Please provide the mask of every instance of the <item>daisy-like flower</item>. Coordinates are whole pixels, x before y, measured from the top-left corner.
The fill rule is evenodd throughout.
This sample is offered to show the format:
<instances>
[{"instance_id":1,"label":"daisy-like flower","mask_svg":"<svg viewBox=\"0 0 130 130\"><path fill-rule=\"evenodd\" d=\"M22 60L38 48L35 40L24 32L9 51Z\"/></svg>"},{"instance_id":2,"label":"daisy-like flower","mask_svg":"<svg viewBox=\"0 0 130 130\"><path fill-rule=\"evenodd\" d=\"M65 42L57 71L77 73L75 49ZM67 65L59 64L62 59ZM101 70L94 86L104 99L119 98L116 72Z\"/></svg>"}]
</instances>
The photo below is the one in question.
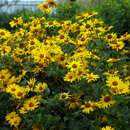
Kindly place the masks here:
<instances>
[{"instance_id":1,"label":"daisy-like flower","mask_svg":"<svg viewBox=\"0 0 130 130\"><path fill-rule=\"evenodd\" d=\"M50 7L54 7L57 8L58 6L58 4L53 0L46 0L46 1Z\"/></svg>"},{"instance_id":2,"label":"daisy-like flower","mask_svg":"<svg viewBox=\"0 0 130 130\"><path fill-rule=\"evenodd\" d=\"M108 78L107 76L106 84L108 87L115 88L113 87L119 88L122 83L122 80L117 76L109 76Z\"/></svg>"},{"instance_id":3,"label":"daisy-like flower","mask_svg":"<svg viewBox=\"0 0 130 130\"><path fill-rule=\"evenodd\" d=\"M106 72L104 72L104 75L111 76L116 76L118 72L119 71L113 71L115 70L111 69Z\"/></svg>"},{"instance_id":4,"label":"daisy-like flower","mask_svg":"<svg viewBox=\"0 0 130 130\"><path fill-rule=\"evenodd\" d=\"M34 91L37 92L42 92L46 89L47 85L45 82L44 83L40 83L36 85Z\"/></svg>"},{"instance_id":5,"label":"daisy-like flower","mask_svg":"<svg viewBox=\"0 0 130 130\"><path fill-rule=\"evenodd\" d=\"M4 69L0 71L0 81L5 81L9 80L9 79L11 75L11 73L7 70L9 69Z\"/></svg>"},{"instance_id":6,"label":"daisy-like flower","mask_svg":"<svg viewBox=\"0 0 130 130\"><path fill-rule=\"evenodd\" d=\"M111 95L105 95L104 97L103 95L99 102L99 106L97 107L102 108L106 108L115 103L115 101L113 100Z\"/></svg>"},{"instance_id":7,"label":"daisy-like flower","mask_svg":"<svg viewBox=\"0 0 130 130\"><path fill-rule=\"evenodd\" d=\"M72 96L68 101L66 105L69 105L69 109L75 109L76 107L81 105L81 103L80 96Z\"/></svg>"},{"instance_id":8,"label":"daisy-like flower","mask_svg":"<svg viewBox=\"0 0 130 130\"><path fill-rule=\"evenodd\" d=\"M25 107L23 107L18 111L22 114L26 114L28 112Z\"/></svg>"},{"instance_id":9,"label":"daisy-like flower","mask_svg":"<svg viewBox=\"0 0 130 130\"><path fill-rule=\"evenodd\" d=\"M93 111L94 111L94 103L90 101L85 101L85 104L83 106L82 104L80 108L83 108L82 112L88 114Z\"/></svg>"},{"instance_id":10,"label":"daisy-like flower","mask_svg":"<svg viewBox=\"0 0 130 130\"><path fill-rule=\"evenodd\" d=\"M47 13L47 14L52 12L52 10L53 9L49 8L48 3L47 5L44 1L42 5L41 2L38 6L39 9L44 12Z\"/></svg>"},{"instance_id":11,"label":"daisy-like flower","mask_svg":"<svg viewBox=\"0 0 130 130\"><path fill-rule=\"evenodd\" d=\"M12 37L11 33L8 31L4 29L0 29L0 39L7 39Z\"/></svg>"},{"instance_id":12,"label":"daisy-like flower","mask_svg":"<svg viewBox=\"0 0 130 130\"><path fill-rule=\"evenodd\" d=\"M9 23L12 28L15 27L19 26L17 25L22 25L23 23L23 21L22 17L16 18L15 16L14 19Z\"/></svg>"},{"instance_id":13,"label":"daisy-like flower","mask_svg":"<svg viewBox=\"0 0 130 130\"><path fill-rule=\"evenodd\" d=\"M21 99L25 97L26 93L26 89L22 87L18 87L18 88L14 94L14 96L13 94L14 98L19 99Z\"/></svg>"},{"instance_id":14,"label":"daisy-like flower","mask_svg":"<svg viewBox=\"0 0 130 130\"><path fill-rule=\"evenodd\" d=\"M100 78L98 75L94 75L93 73L89 74L88 74L85 76L88 82L88 83L92 81L96 81L99 77Z\"/></svg>"},{"instance_id":15,"label":"daisy-like flower","mask_svg":"<svg viewBox=\"0 0 130 130\"><path fill-rule=\"evenodd\" d=\"M36 80L37 79L33 78L31 79L26 83L28 83L27 90L29 91L33 91Z\"/></svg>"},{"instance_id":16,"label":"daisy-like flower","mask_svg":"<svg viewBox=\"0 0 130 130\"><path fill-rule=\"evenodd\" d=\"M6 89L6 92L9 93L13 94L14 95L19 87L19 85L13 84L9 85Z\"/></svg>"},{"instance_id":17,"label":"daisy-like flower","mask_svg":"<svg viewBox=\"0 0 130 130\"><path fill-rule=\"evenodd\" d=\"M21 117L17 116L19 115L15 113L17 112L12 112L8 114L7 114L5 118L9 123L11 126L19 127L17 126L19 125L21 121Z\"/></svg>"},{"instance_id":18,"label":"daisy-like flower","mask_svg":"<svg viewBox=\"0 0 130 130\"><path fill-rule=\"evenodd\" d=\"M65 98L65 100L70 98L69 92L67 93L63 92L65 93L60 93L59 101L60 100L64 100Z\"/></svg>"},{"instance_id":19,"label":"daisy-like flower","mask_svg":"<svg viewBox=\"0 0 130 130\"><path fill-rule=\"evenodd\" d=\"M105 37L105 39L107 42L111 42L117 38L117 34L115 33L109 33L111 34L107 34Z\"/></svg>"},{"instance_id":20,"label":"daisy-like flower","mask_svg":"<svg viewBox=\"0 0 130 130\"><path fill-rule=\"evenodd\" d=\"M73 71L77 71L80 67L81 69L81 65L82 65L80 60L73 60L69 62L67 62L69 63L65 66L71 70L69 71L75 72Z\"/></svg>"},{"instance_id":21,"label":"daisy-like flower","mask_svg":"<svg viewBox=\"0 0 130 130\"><path fill-rule=\"evenodd\" d=\"M116 130L110 126L106 126L106 127L101 128L101 130Z\"/></svg>"},{"instance_id":22,"label":"daisy-like flower","mask_svg":"<svg viewBox=\"0 0 130 130\"><path fill-rule=\"evenodd\" d=\"M76 81L76 74L73 72L69 72L65 75L64 80L64 81L73 82L75 79Z\"/></svg>"},{"instance_id":23,"label":"daisy-like flower","mask_svg":"<svg viewBox=\"0 0 130 130\"><path fill-rule=\"evenodd\" d=\"M32 98L24 102L24 106L23 107L28 111L32 111L39 107L40 102L36 99L34 98Z\"/></svg>"}]
</instances>

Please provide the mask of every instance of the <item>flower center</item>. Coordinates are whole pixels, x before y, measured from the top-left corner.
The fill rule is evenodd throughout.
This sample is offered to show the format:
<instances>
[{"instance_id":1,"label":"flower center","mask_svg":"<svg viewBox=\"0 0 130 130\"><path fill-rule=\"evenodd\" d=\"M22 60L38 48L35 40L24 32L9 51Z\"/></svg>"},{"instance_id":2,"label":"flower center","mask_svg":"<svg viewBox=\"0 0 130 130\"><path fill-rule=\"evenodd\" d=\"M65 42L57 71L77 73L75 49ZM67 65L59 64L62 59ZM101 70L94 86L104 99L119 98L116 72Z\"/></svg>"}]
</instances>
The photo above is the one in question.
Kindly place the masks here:
<instances>
[{"instance_id":1,"label":"flower center","mask_svg":"<svg viewBox=\"0 0 130 130\"><path fill-rule=\"evenodd\" d=\"M104 96L104 101L107 102L111 101L112 99L112 97L110 96L106 96L105 98Z\"/></svg>"},{"instance_id":2,"label":"flower center","mask_svg":"<svg viewBox=\"0 0 130 130\"><path fill-rule=\"evenodd\" d=\"M92 105L90 103L86 103L85 106L85 108L88 108Z\"/></svg>"},{"instance_id":3,"label":"flower center","mask_svg":"<svg viewBox=\"0 0 130 130\"><path fill-rule=\"evenodd\" d=\"M117 86L118 84L118 82L117 81L113 81L112 84L112 85Z\"/></svg>"},{"instance_id":4,"label":"flower center","mask_svg":"<svg viewBox=\"0 0 130 130\"><path fill-rule=\"evenodd\" d=\"M33 107L35 105L31 102L29 105L29 107Z\"/></svg>"}]
</instances>

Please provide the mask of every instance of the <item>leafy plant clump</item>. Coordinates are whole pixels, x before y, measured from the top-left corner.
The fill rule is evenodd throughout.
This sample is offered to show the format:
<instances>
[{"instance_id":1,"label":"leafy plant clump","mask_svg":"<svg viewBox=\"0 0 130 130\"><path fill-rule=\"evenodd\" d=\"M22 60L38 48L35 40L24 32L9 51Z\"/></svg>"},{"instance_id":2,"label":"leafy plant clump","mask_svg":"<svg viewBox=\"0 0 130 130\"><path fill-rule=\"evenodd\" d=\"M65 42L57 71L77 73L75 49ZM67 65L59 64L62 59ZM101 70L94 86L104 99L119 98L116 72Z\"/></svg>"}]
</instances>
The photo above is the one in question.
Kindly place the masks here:
<instances>
[{"instance_id":1,"label":"leafy plant clump","mask_svg":"<svg viewBox=\"0 0 130 130\"><path fill-rule=\"evenodd\" d=\"M75 17L73 21L69 20L50 20L48 19L53 7L57 8L59 6L52 0L48 0L42 4L37 5L43 13L44 17L29 17L29 21L26 22L22 17L16 17L9 23L11 27L17 30L13 32L4 29L0 29L0 116L1 114L0 123L0 129L37 130L62 130L66 129L71 130L116 130L129 129L129 124L128 122L129 118L128 111L130 88L129 75L129 71L130 66L128 62L129 48L128 43L130 40L130 36L127 32L119 37L117 33L109 32L114 26L104 26L103 22L95 17L99 12L92 11L81 13Z\"/></svg>"}]
</instances>

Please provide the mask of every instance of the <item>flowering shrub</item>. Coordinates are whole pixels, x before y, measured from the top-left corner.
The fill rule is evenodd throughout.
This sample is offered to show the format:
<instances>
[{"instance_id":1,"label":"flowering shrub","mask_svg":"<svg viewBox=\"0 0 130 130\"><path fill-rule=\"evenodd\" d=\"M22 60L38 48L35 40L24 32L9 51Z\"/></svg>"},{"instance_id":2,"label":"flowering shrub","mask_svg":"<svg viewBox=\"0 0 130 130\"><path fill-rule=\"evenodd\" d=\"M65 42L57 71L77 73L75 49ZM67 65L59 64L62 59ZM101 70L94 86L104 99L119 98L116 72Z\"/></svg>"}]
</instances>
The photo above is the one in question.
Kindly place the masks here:
<instances>
[{"instance_id":1,"label":"flowering shrub","mask_svg":"<svg viewBox=\"0 0 130 130\"><path fill-rule=\"evenodd\" d=\"M102 21L94 17L99 13L95 12L88 12L86 13L82 13L75 17L75 21L73 22L69 20L59 22L55 20L46 20L48 16L39 18L31 17L29 22L24 23L23 17L15 18L10 23L11 27L18 27L17 31L12 33L4 29L0 29L0 106L1 122L0 127L1 129L40 130L46 129L47 130L60 130L64 129L77 130L103 130L128 129L128 109L130 86L129 79L130 79L128 70L130 66L128 62L129 47L127 45L130 40L130 34L126 33L118 38L117 33L110 33L112 26L104 26ZM51 11L50 7L59 6L52 0L47 0L47 3L39 4L39 8L45 13L50 13Z\"/></svg>"}]
</instances>

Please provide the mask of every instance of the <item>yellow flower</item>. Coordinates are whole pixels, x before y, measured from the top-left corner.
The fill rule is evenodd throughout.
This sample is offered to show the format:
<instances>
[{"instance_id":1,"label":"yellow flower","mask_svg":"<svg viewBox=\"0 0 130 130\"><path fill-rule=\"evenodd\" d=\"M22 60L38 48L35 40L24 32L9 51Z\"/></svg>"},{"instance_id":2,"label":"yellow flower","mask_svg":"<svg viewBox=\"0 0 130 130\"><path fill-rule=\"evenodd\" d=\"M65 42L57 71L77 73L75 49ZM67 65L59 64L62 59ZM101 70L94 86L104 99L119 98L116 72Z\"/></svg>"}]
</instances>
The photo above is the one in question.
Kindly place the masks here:
<instances>
[{"instance_id":1,"label":"yellow flower","mask_svg":"<svg viewBox=\"0 0 130 130\"><path fill-rule=\"evenodd\" d=\"M69 105L69 109L74 109L79 106L81 105L81 101L80 96L73 96L70 98L69 99L66 105Z\"/></svg>"},{"instance_id":2,"label":"yellow flower","mask_svg":"<svg viewBox=\"0 0 130 130\"><path fill-rule=\"evenodd\" d=\"M76 81L76 76L74 75L77 75L73 72L69 72L65 75L64 80L64 81L73 82L75 79Z\"/></svg>"},{"instance_id":3,"label":"yellow flower","mask_svg":"<svg viewBox=\"0 0 130 130\"><path fill-rule=\"evenodd\" d=\"M90 13L89 11L86 15L87 18L89 18L93 16L98 14L98 12L92 11Z\"/></svg>"},{"instance_id":4,"label":"yellow flower","mask_svg":"<svg viewBox=\"0 0 130 130\"><path fill-rule=\"evenodd\" d=\"M11 75L11 73L7 70L9 69L4 69L0 71L0 81L8 81Z\"/></svg>"},{"instance_id":5,"label":"yellow flower","mask_svg":"<svg viewBox=\"0 0 130 130\"><path fill-rule=\"evenodd\" d=\"M94 75L93 73L89 74L88 74L84 77L87 79L88 83L92 81L96 81L99 77L100 78L98 75Z\"/></svg>"},{"instance_id":6,"label":"yellow flower","mask_svg":"<svg viewBox=\"0 0 130 130\"><path fill-rule=\"evenodd\" d=\"M116 76L118 72L119 71L113 71L115 70L111 69L109 70L107 71L109 72L104 72L104 75L111 76Z\"/></svg>"},{"instance_id":7,"label":"yellow flower","mask_svg":"<svg viewBox=\"0 0 130 130\"><path fill-rule=\"evenodd\" d=\"M37 92L42 92L46 89L47 85L44 81L43 83L38 83L35 87L34 91Z\"/></svg>"},{"instance_id":8,"label":"yellow flower","mask_svg":"<svg viewBox=\"0 0 130 130\"><path fill-rule=\"evenodd\" d=\"M117 51L122 49L125 45L125 43L124 42L117 39L115 40L114 40L110 43L107 44L111 47L113 48L111 49L116 49Z\"/></svg>"},{"instance_id":9,"label":"yellow flower","mask_svg":"<svg viewBox=\"0 0 130 130\"><path fill-rule=\"evenodd\" d=\"M11 126L19 127L17 126L19 125L21 121L21 117L17 116L19 115L15 113L17 112L12 112L8 114L7 114L5 118L9 123Z\"/></svg>"},{"instance_id":10,"label":"yellow flower","mask_svg":"<svg viewBox=\"0 0 130 130\"><path fill-rule=\"evenodd\" d=\"M69 99L70 97L69 92L67 93L63 92L65 93L60 93L59 101L60 100Z\"/></svg>"},{"instance_id":11,"label":"yellow flower","mask_svg":"<svg viewBox=\"0 0 130 130\"><path fill-rule=\"evenodd\" d=\"M33 91L36 80L37 79L33 78L31 79L27 82L28 84L27 88L29 92L30 91Z\"/></svg>"},{"instance_id":12,"label":"yellow flower","mask_svg":"<svg viewBox=\"0 0 130 130\"><path fill-rule=\"evenodd\" d=\"M8 31L4 29L0 29L0 39L7 39L12 37L12 34Z\"/></svg>"},{"instance_id":13,"label":"yellow flower","mask_svg":"<svg viewBox=\"0 0 130 130\"><path fill-rule=\"evenodd\" d=\"M117 76L109 76L108 78L107 76L106 84L107 86L112 88L117 87L117 88L122 84L122 80Z\"/></svg>"},{"instance_id":14,"label":"yellow flower","mask_svg":"<svg viewBox=\"0 0 130 130\"><path fill-rule=\"evenodd\" d=\"M82 104L80 108L83 108L82 112L88 114L93 111L94 111L94 103L90 101L85 101L85 104L83 106Z\"/></svg>"},{"instance_id":15,"label":"yellow flower","mask_svg":"<svg viewBox=\"0 0 130 130\"><path fill-rule=\"evenodd\" d=\"M55 0L46 0L46 1L50 7L54 7L57 8L58 6L59 5L55 2L53 1Z\"/></svg>"},{"instance_id":16,"label":"yellow flower","mask_svg":"<svg viewBox=\"0 0 130 130\"><path fill-rule=\"evenodd\" d=\"M15 16L14 19L9 23L13 29L13 27L16 27L19 25L22 25L23 24L23 20L22 17L16 18Z\"/></svg>"},{"instance_id":17,"label":"yellow flower","mask_svg":"<svg viewBox=\"0 0 130 130\"><path fill-rule=\"evenodd\" d=\"M32 111L39 107L40 102L36 99L35 98L32 98L28 99L28 100L24 102L24 106L23 107L28 111Z\"/></svg>"},{"instance_id":18,"label":"yellow flower","mask_svg":"<svg viewBox=\"0 0 130 130\"><path fill-rule=\"evenodd\" d=\"M26 93L26 89L22 87L18 87L18 88L14 94L14 97L17 99L21 99L25 97Z\"/></svg>"},{"instance_id":19,"label":"yellow flower","mask_svg":"<svg viewBox=\"0 0 130 130\"><path fill-rule=\"evenodd\" d=\"M105 95L104 97L103 95L99 102L99 108L106 108L115 103L115 101L111 98L113 97L109 95Z\"/></svg>"},{"instance_id":20,"label":"yellow flower","mask_svg":"<svg viewBox=\"0 0 130 130\"><path fill-rule=\"evenodd\" d=\"M26 114L28 111L24 108L26 107L22 107L19 112L22 114Z\"/></svg>"},{"instance_id":21,"label":"yellow flower","mask_svg":"<svg viewBox=\"0 0 130 130\"><path fill-rule=\"evenodd\" d=\"M8 93L15 94L17 89L19 88L19 85L13 84L9 85L6 89L7 94Z\"/></svg>"},{"instance_id":22,"label":"yellow flower","mask_svg":"<svg viewBox=\"0 0 130 130\"><path fill-rule=\"evenodd\" d=\"M55 27L53 26L58 27L59 25L59 23L55 20L52 21L51 19L50 21L48 21L44 23L45 25L45 27L50 27L48 28L53 27Z\"/></svg>"},{"instance_id":23,"label":"yellow flower","mask_svg":"<svg viewBox=\"0 0 130 130\"><path fill-rule=\"evenodd\" d=\"M52 12L52 10L53 9L49 8L48 3L47 5L44 1L42 5L41 2L39 5L38 3L38 8L42 11L46 13L47 13L47 14Z\"/></svg>"},{"instance_id":24,"label":"yellow flower","mask_svg":"<svg viewBox=\"0 0 130 130\"><path fill-rule=\"evenodd\" d=\"M113 42L112 41L117 39L117 34L115 33L110 33L105 36L105 41L109 42Z\"/></svg>"},{"instance_id":25,"label":"yellow flower","mask_svg":"<svg viewBox=\"0 0 130 130\"><path fill-rule=\"evenodd\" d=\"M20 87L20 86L16 84L12 84L10 85L6 88L6 92L12 94L13 97L17 99L19 99L23 98L26 94L26 89L24 87Z\"/></svg>"},{"instance_id":26,"label":"yellow flower","mask_svg":"<svg viewBox=\"0 0 130 130\"><path fill-rule=\"evenodd\" d=\"M81 69L81 65L82 65L80 60L73 60L69 62L68 62L66 66L66 67L70 69L70 71L74 72L77 71L80 67Z\"/></svg>"},{"instance_id":27,"label":"yellow flower","mask_svg":"<svg viewBox=\"0 0 130 130\"><path fill-rule=\"evenodd\" d=\"M116 130L110 126L106 126L106 127L101 128L101 130Z\"/></svg>"},{"instance_id":28,"label":"yellow flower","mask_svg":"<svg viewBox=\"0 0 130 130\"><path fill-rule=\"evenodd\" d=\"M30 31L33 32L41 30L41 24L37 23L32 23L30 26Z\"/></svg>"}]
</instances>

